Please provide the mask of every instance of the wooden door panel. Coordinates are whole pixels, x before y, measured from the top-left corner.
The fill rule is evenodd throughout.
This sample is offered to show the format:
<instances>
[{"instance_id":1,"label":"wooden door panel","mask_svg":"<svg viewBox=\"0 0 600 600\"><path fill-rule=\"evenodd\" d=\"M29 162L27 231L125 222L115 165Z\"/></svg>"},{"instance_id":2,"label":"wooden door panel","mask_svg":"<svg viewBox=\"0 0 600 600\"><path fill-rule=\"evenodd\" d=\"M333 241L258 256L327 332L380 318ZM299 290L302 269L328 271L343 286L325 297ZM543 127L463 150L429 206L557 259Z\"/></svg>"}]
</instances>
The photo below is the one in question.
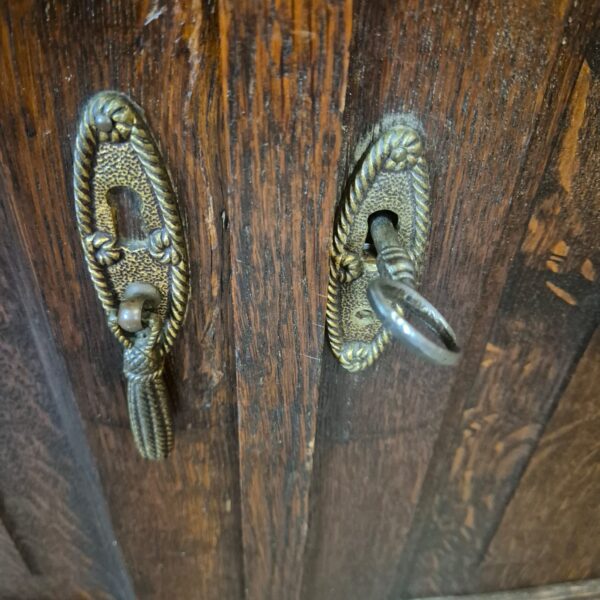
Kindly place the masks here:
<instances>
[{"instance_id":1,"label":"wooden door panel","mask_svg":"<svg viewBox=\"0 0 600 600\"><path fill-rule=\"evenodd\" d=\"M239 598L242 593L236 420L229 284L229 252L224 220L218 155L213 146L218 135L219 57L216 47L215 12L202 3L176 4L164 11L153 2L76 2L2 2L0 33L2 72L0 98L3 128L0 144L2 178L13 185L3 200L16 223L20 246L34 273L35 287L46 306L58 353L64 356L70 382L82 416L92 452L95 457L118 541L138 594L145 598ZM87 98L101 89L117 89L128 93L144 107L173 176L188 225L192 275L191 301L183 333L177 342L168 376L176 400L176 449L171 459L161 464L144 462L137 455L131 439L121 374L121 351L106 328L102 311L88 279L75 226L71 181L72 147L80 109Z\"/></svg>"},{"instance_id":2,"label":"wooden door panel","mask_svg":"<svg viewBox=\"0 0 600 600\"><path fill-rule=\"evenodd\" d=\"M95 467L92 462L73 395L65 375L65 366L50 337L45 311L31 285L17 233L19 227L2 206L0 213L5 227L0 243L0 598L55 598L61 595L102 598L115 597L132 597L131 585L118 547L114 545L114 535ZM17 194L10 180L0 177L0 198Z\"/></svg>"},{"instance_id":3,"label":"wooden door panel","mask_svg":"<svg viewBox=\"0 0 600 600\"><path fill-rule=\"evenodd\" d=\"M15 594L120 598L375 599L505 589L600 574L556 549L546 555L562 567L534 571L535 556L516 531L544 538L544 522L526 520L532 499L545 497L544 514L560 512L562 498L580 519L571 534L584 536L584 510L597 496L586 411L600 375L590 366L596 346L586 347L597 320L598 224L594 192L598 187L597 1L559 2L329 0L262 2L248 0L0 2L0 202L9 230L0 247L7 274L1 307L9 336L0 356L13 403L0 408L0 546ZM191 294L187 317L169 362L167 377L175 403L175 453L162 464L138 459L129 429L118 345L112 338L88 278L75 225L71 183L72 147L81 106L102 88L124 91L143 107L172 174L189 239ZM388 113L409 113L423 124L433 197L431 244L422 290L455 326L464 347L464 360L454 372L429 365L392 345L374 367L356 375L343 371L327 347L324 324L329 248L335 211L355 162L354 148ZM548 497L542 483L545 473L574 482L592 479L579 495ZM582 436L580 445L553 441L566 430ZM555 547L567 526L565 518L551 528ZM590 557L600 548L589 534L583 547ZM593 581L581 587L584 598L598 588ZM56 552L34 548L37 539ZM582 474L569 469L579 459Z\"/></svg>"},{"instance_id":4,"label":"wooden door panel","mask_svg":"<svg viewBox=\"0 0 600 600\"><path fill-rule=\"evenodd\" d=\"M542 352L552 358L553 370L562 357L565 369L575 370L570 381L555 377L549 369L542 375L559 387L567 385L530 461L514 496L506 510L481 567L483 579L490 589L495 586L541 585L553 581L582 579L600 576L600 514L600 480L598 456L600 357L600 333L597 329L586 347L587 338L598 323L598 266L600 259L597 216L600 212L600 129L600 73L598 61L600 54L596 48L596 54L587 55L570 101L564 129L545 178L547 184L540 211L532 216L524 246L533 256L535 268L546 275L547 291L537 293L544 305L542 312L536 302L530 310L539 309L531 321L539 321L542 313L551 331ZM567 343L574 346L570 356L560 356L565 350L557 350ZM541 406L542 388L531 380ZM551 403L558 399L550 397L545 402ZM585 324L577 323L577 318L586 320ZM548 304L556 308L551 313ZM541 570L540 564L549 566Z\"/></svg>"},{"instance_id":5,"label":"wooden door panel","mask_svg":"<svg viewBox=\"0 0 600 600\"><path fill-rule=\"evenodd\" d=\"M414 552L417 557L411 571L409 589L416 595L440 591L449 592L478 591L481 563L509 500L552 412L558 402L598 322L598 282L585 271L585 264L598 264L600 245L598 235L598 110L597 83L590 88L590 66L584 61L561 122L561 134L553 146L554 151L531 203L532 211L513 259L475 381L466 398L454 445L438 447L445 458L438 457L433 467L437 475L436 490L423 506L424 526ZM539 578L547 570L546 581L560 581L553 563L538 567ZM504 586L531 585L536 581L525 582L515 574L514 582L504 577ZM573 468L566 455L563 469ZM488 589L496 589L500 584L488 582ZM567 520L562 526L571 527Z\"/></svg>"},{"instance_id":6,"label":"wooden door panel","mask_svg":"<svg viewBox=\"0 0 600 600\"><path fill-rule=\"evenodd\" d=\"M354 375L344 372L332 358L324 357L321 386L304 597L349 598L400 596L409 581L436 580L437 586L418 586L419 593L452 592L452 570L429 560L413 579L412 555L420 552L421 528L432 516L420 510L438 488L442 494L449 468L447 455L460 431L454 418L477 399L476 374L507 278L507 270L518 248L537 189L590 36L595 8L591 3L561 8L558 4L506 3L458 4L448 7L365 2L355 4L347 107L344 117L350 148L387 111L412 112L423 122L427 140L434 202L429 263L423 283L424 294L454 323L464 345L464 361L454 372L427 365L397 347L387 352L371 370ZM435 548L462 534L465 522L440 520L443 530L422 534ZM462 512L469 504L462 498L457 498ZM464 546L478 541L465 536ZM433 448L441 431L437 453Z\"/></svg>"},{"instance_id":7,"label":"wooden door panel","mask_svg":"<svg viewBox=\"0 0 600 600\"><path fill-rule=\"evenodd\" d=\"M600 331L597 330L579 362L573 376L544 432L513 498L507 507L481 566L481 584L490 589L542 585L555 581L574 581L596 577L600 574L600 548L598 543L600 515L600 479L597 461L599 420L597 400L600 362Z\"/></svg>"}]
</instances>

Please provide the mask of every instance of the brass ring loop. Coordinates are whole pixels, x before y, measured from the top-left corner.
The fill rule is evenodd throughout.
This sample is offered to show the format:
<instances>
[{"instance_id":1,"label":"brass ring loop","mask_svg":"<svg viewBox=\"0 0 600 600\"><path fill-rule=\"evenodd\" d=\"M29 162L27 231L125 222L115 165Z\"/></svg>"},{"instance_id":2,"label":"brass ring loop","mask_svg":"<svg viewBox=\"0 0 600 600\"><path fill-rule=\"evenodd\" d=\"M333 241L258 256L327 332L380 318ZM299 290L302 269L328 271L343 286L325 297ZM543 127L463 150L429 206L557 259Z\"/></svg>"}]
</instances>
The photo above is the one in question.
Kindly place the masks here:
<instances>
[{"instance_id":1,"label":"brass ring loop","mask_svg":"<svg viewBox=\"0 0 600 600\"><path fill-rule=\"evenodd\" d=\"M423 357L436 364L447 366L456 366L461 354L454 331L439 311L413 288L403 283L385 278L378 278L369 285L367 295L372 308L381 320L384 326L397 339ZM438 335L444 346L434 343L411 325L397 309L398 305L429 327L432 331Z\"/></svg>"},{"instance_id":2,"label":"brass ring loop","mask_svg":"<svg viewBox=\"0 0 600 600\"><path fill-rule=\"evenodd\" d=\"M121 328L130 333L135 333L145 328L144 317L144 310L156 310L160 304L161 300L160 292L151 284L140 282L133 282L128 285L123 294L121 303L119 305L117 322Z\"/></svg>"}]
</instances>

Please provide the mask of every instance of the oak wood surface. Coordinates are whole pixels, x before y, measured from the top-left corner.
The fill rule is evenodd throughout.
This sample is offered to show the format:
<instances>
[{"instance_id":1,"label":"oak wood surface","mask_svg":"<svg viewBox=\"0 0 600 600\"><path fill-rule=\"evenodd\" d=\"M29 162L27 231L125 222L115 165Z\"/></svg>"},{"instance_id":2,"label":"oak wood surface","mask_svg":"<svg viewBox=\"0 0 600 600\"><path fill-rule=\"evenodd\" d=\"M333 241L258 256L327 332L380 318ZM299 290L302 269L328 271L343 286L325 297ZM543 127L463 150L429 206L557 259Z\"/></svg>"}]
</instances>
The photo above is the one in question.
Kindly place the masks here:
<instances>
[{"instance_id":1,"label":"oak wood surface","mask_svg":"<svg viewBox=\"0 0 600 600\"><path fill-rule=\"evenodd\" d=\"M600 505L600 482L598 456L598 387L600 363L600 330L597 330L578 364L577 368L530 461L513 498L507 508L481 567L481 582L490 589L518 586L524 581L529 585L543 585L552 581L574 581L598 576L600 569L600 549L597 542ZM553 565L552 569L539 569L540 565Z\"/></svg>"},{"instance_id":2,"label":"oak wood surface","mask_svg":"<svg viewBox=\"0 0 600 600\"><path fill-rule=\"evenodd\" d=\"M133 598L132 587L118 548L114 543L114 536L102 489L83 432L83 428L61 357L57 355L50 336L44 308L32 293L28 266L23 263L23 252L15 233L19 227L1 206L0 213L6 226L0 244L0 598L55 598L59 596L109 598ZM4 197L12 192L10 184L0 179L0 196Z\"/></svg>"},{"instance_id":3,"label":"oak wood surface","mask_svg":"<svg viewBox=\"0 0 600 600\"><path fill-rule=\"evenodd\" d=\"M91 448L97 462L117 540L140 598L237 598L242 595L240 514L237 469L236 424L231 326L231 303L228 299L229 258L215 141L218 129L219 83L214 6L207 2L174 3L166 7L154 2L26 2L1 2L0 37L1 50L0 107L3 131L0 137L1 177L12 186L2 200L18 226L16 235L33 273L36 292L46 307L57 350L64 357ZM136 454L129 429L121 370L121 350L109 333L86 271L75 226L71 181L72 148L80 109L88 97L102 89L120 89L143 106L170 168L188 226L192 276L191 300L184 330L173 351L168 378L177 402L175 423L177 443L172 459L162 464L144 462Z\"/></svg>"},{"instance_id":4,"label":"oak wood surface","mask_svg":"<svg viewBox=\"0 0 600 600\"><path fill-rule=\"evenodd\" d=\"M283 3L258 9L254 1L221 3L219 13L226 123L222 151L227 158L226 181L230 222L240 458L240 474L246 594L248 598L298 598L301 586L320 369L320 354L323 344L323 302L328 270L327 256L336 188L336 169L342 142L341 115L345 99L350 25L349 2Z\"/></svg>"},{"instance_id":5,"label":"oak wood surface","mask_svg":"<svg viewBox=\"0 0 600 600\"><path fill-rule=\"evenodd\" d=\"M499 586L540 585L554 581L591 578L600 575L599 525L600 521L600 480L598 455L600 358L600 330L596 329L577 366L545 430L495 534L481 566L481 581L490 588ZM600 68L600 51L595 56L588 55L580 73L570 104L563 135L557 148L550 175L560 183L544 201L545 211L529 220L528 250L536 246L536 268L545 273L547 289L563 303L564 312L586 311L593 327L600 319L598 268L600 257L600 194ZM565 333L564 340L556 326L552 326L552 337L547 346L548 353L577 335L573 330L584 329L570 318L566 322L572 330ZM554 222L557 217L567 222L558 229ZM552 569L539 569L539 563L552 565ZM556 218L550 215L559 211Z\"/></svg>"},{"instance_id":6,"label":"oak wood surface","mask_svg":"<svg viewBox=\"0 0 600 600\"><path fill-rule=\"evenodd\" d=\"M11 279L2 280L12 323L35 323L22 331L11 325L5 359L22 414L0 406L0 512L0 554L12 579L4 587L17 597L61 597L61 585L83 597L311 600L385 598L509 589L599 574L580 556L596 556L600 547L584 524L597 487L591 424L583 421L600 376L591 366L596 346L589 346L598 308L598 178L597 3L591 0L437 2L433 0L189 1L0 1L0 206L9 231L0 250ZM169 362L168 383L175 401L175 454L156 465L138 459L129 431L119 347L112 338L86 272L75 225L71 184L72 148L79 112L88 97L103 88L124 91L143 107L172 174L188 233L192 288L188 314ZM409 113L423 124L433 197L431 244L422 290L457 329L465 356L455 372L431 367L395 345L367 372L352 375L340 369L325 342L324 313L329 247L336 206L355 163L354 148L387 113ZM517 531L542 539L548 522L527 520L532 499L559 519L549 527L556 545L568 528L568 515L578 519L572 533L585 540L579 553L554 548L542 566ZM19 490L27 486L35 511L15 530L12 519L29 503ZM575 446L554 446L552 432L571 431L582 438ZM37 474L47 459L59 489L52 495ZM564 493L548 499L543 478L566 478ZM27 554L38 540L47 540L52 553ZM30 470L7 469L9 450ZM42 366L27 378L15 377L29 361ZM43 395L49 377L64 398Z\"/></svg>"},{"instance_id":7,"label":"oak wood surface","mask_svg":"<svg viewBox=\"0 0 600 600\"><path fill-rule=\"evenodd\" d=\"M599 285L594 270L600 259L600 199L598 195L599 156L598 111L600 104L597 82L587 59L582 64L565 112L560 119L560 133L541 181L529 205L531 212L527 221L523 221L521 238L511 264L475 380L463 401L459 424L455 426L453 414L443 425L455 438L440 448L431 465L436 476L435 489L421 505L424 525L415 549L416 562L406 561L410 593L416 597L437 591L461 593L524 585L539 580L545 583L560 581L561 573L551 560L537 568L537 579L520 578L518 564L500 580L480 580L487 550L510 499L556 405L570 400L562 394L599 321ZM565 517L546 526L570 529L574 525ZM566 454L561 463L565 470L575 466ZM582 506L579 518L586 520L590 517ZM589 381L598 382L593 372L588 372Z\"/></svg>"},{"instance_id":8,"label":"oak wood surface","mask_svg":"<svg viewBox=\"0 0 600 600\"><path fill-rule=\"evenodd\" d=\"M533 200L581 62L596 9L593 3L570 5L554 3L460 3L442 8L436 3L401 4L365 2L355 4L347 106L344 117L348 140L344 177L353 166L350 154L356 141L388 111L410 112L422 120L428 149L434 203L429 261L422 288L425 295L446 315L463 341L463 364L454 372L430 366L398 347L388 350L371 371L353 375L343 371L325 349L317 432L304 598L402 597L411 574L414 512L424 494L426 500L447 472L444 450L433 455L435 442L440 431L452 440L457 425L444 422L444 415L460 412L474 379L473 365L478 364L506 281L506 273L526 226L528 207ZM415 581L439 577L439 586L421 590L451 592L452 571L430 563ZM426 539L442 548L449 537L460 533L463 521ZM422 492L422 485L433 456L432 469L440 466Z\"/></svg>"}]
</instances>

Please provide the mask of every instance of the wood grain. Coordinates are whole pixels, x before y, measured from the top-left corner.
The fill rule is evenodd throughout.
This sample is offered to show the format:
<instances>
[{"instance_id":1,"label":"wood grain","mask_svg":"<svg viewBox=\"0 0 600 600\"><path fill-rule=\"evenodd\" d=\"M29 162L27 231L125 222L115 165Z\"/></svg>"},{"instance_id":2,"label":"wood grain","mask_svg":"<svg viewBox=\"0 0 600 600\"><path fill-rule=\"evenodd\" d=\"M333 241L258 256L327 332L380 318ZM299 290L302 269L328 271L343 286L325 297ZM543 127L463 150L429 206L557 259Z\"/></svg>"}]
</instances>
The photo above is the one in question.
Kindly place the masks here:
<instances>
[{"instance_id":1,"label":"wood grain","mask_svg":"<svg viewBox=\"0 0 600 600\"><path fill-rule=\"evenodd\" d=\"M31 587L31 583L32 577L23 559L15 545L13 540L4 526L0 522L0 563L2 566L0 573L1 577L0 582L0 596L5 597L11 595L22 594L24 586Z\"/></svg>"},{"instance_id":2,"label":"wood grain","mask_svg":"<svg viewBox=\"0 0 600 600\"><path fill-rule=\"evenodd\" d=\"M22 262L22 249L14 234L18 227L0 206L0 213L6 226L0 242L0 385L2 400L0 404L0 598L44 598L93 596L99 598L133 598L133 592L119 549L113 544L114 535L96 472L89 453L82 426L62 361L51 341L46 316L38 298L33 295L27 267ZM0 177L0 198L9 192Z\"/></svg>"},{"instance_id":3,"label":"wood grain","mask_svg":"<svg viewBox=\"0 0 600 600\"><path fill-rule=\"evenodd\" d=\"M600 520L600 468L597 458L599 450L598 433L599 428L598 385L600 381L600 330L597 330L580 361L574 374L531 459L513 498L507 508L481 567L481 580L488 589L505 589L521 585L542 585L557 581L574 581L600 575L600 550L598 524ZM539 568L547 564L550 568Z\"/></svg>"},{"instance_id":4,"label":"wood grain","mask_svg":"<svg viewBox=\"0 0 600 600\"><path fill-rule=\"evenodd\" d=\"M581 600L585 599L594 600L598 598L600 594L600 581L599 579L577 582L570 582L559 584L499 592L481 593L473 595L459 595L430 597L422 600Z\"/></svg>"},{"instance_id":5,"label":"wood grain","mask_svg":"<svg viewBox=\"0 0 600 600\"><path fill-rule=\"evenodd\" d=\"M404 592L403 567L409 563L404 551L438 433L449 427L448 436L457 431L443 422L445 411L453 411L466 398L454 398L456 383L469 387L471 363L481 356L500 296L506 279L489 280L489 273L508 268L526 219L522 211L535 195L535 184L517 201L519 189L539 181L581 61L582 47L589 38L590 4L573 5L483 2L443 4L424 2L405 3L359 2L355 3L348 93L344 122L348 145L342 180L352 168L352 147L388 112L410 113L423 123L431 174L433 204L431 244L422 292L449 319L462 341L465 359L456 372L429 366L398 347L390 348L372 369L355 375L343 372L326 350L323 365L303 598L366 598L401 597ZM519 232L506 230L513 217L520 221ZM431 572L419 574L419 582Z\"/></svg>"},{"instance_id":6,"label":"wood grain","mask_svg":"<svg viewBox=\"0 0 600 600\"><path fill-rule=\"evenodd\" d=\"M0 110L3 134L0 140L1 176L9 185L2 202L16 222L16 234L34 278L35 293L45 306L58 353L64 357L111 512L117 540L135 584L138 598L239 598L242 594L241 548L231 307L229 296L229 257L218 156L214 149L220 131L215 107L221 107L216 19L213 3L103 2L28 2L0 3ZM175 421L176 448L172 459L160 465L138 459L129 429L121 370L121 351L109 333L85 268L76 233L71 185L72 146L80 109L88 97L101 89L116 89L127 93L144 108L171 171L188 227L192 275L192 288L188 316L171 358L169 384L177 401Z\"/></svg>"},{"instance_id":7,"label":"wood grain","mask_svg":"<svg viewBox=\"0 0 600 600\"><path fill-rule=\"evenodd\" d=\"M539 581L550 582L560 576L554 563L539 564L531 579L518 577L519 565L514 566L514 582L508 572L502 581L481 580L481 569L489 544L522 473L570 377L598 322L598 281L585 276L584 264L597 264L600 259L598 182L599 166L598 106L597 85L590 87L590 71L588 63L584 61L562 122L561 134L532 203L532 212L510 269L474 384L465 398L455 444L440 449L446 458L438 454L436 490L430 499L414 563L409 568L409 593L415 597L434 592L462 593L496 589L501 586L532 585ZM565 455L560 468L567 470L573 466Z\"/></svg>"},{"instance_id":8,"label":"wood grain","mask_svg":"<svg viewBox=\"0 0 600 600\"><path fill-rule=\"evenodd\" d=\"M36 598L139 598L343 600L480 592L594 575L599 546L586 522L598 499L591 398L598 384L596 340L585 349L598 319L598 172L598 3L591 0L502 1L268 0L0 1L0 211L9 232L0 239L2 329L0 375L9 400L0 411L0 594ZM109 332L86 272L75 225L71 185L72 149L79 111L89 96L104 88L124 91L143 107L173 176L188 233L192 286L188 315L169 362L168 384L175 399L176 448L171 459L159 465L139 460L131 439L121 374L121 351ZM336 203L355 164L354 149L388 113L408 113L423 124L434 200L430 253L421 291L448 317L463 343L464 360L455 372L430 366L394 345L372 369L356 375L343 371L327 347L323 323L329 249ZM545 537L542 567L528 541ZM530 519L531 503L540 506L540 519ZM551 597L556 589L542 588L537 597ZM561 541L583 540L577 551Z\"/></svg>"},{"instance_id":9,"label":"wood grain","mask_svg":"<svg viewBox=\"0 0 600 600\"><path fill-rule=\"evenodd\" d=\"M523 584L540 585L554 581L582 579L599 575L600 551L598 524L600 520L600 473L598 469L598 434L599 426L598 387L600 380L600 331L596 330L577 366L576 370L541 438L514 496L508 506L481 567L481 579L487 587L515 587ZM596 55L588 55L579 77L555 167L563 189L569 192L569 201L589 203L593 216L589 225L598 237L600 230L600 201L597 190L600 186L600 135L598 131L600 112L600 66L594 59L600 59L600 48L596 48ZM573 249L567 239L552 245L545 267L552 273L570 277L595 288L598 295L598 242L586 250L584 259L573 259ZM555 281L550 291L571 306L579 306L580 297L571 286ZM543 221L537 231L545 236L548 232ZM600 307L597 294L595 310L598 319ZM552 569L539 569L540 565L552 565Z\"/></svg>"},{"instance_id":10,"label":"wood grain","mask_svg":"<svg viewBox=\"0 0 600 600\"><path fill-rule=\"evenodd\" d=\"M240 469L246 594L248 599L299 598L306 533L321 355L324 336L324 297L328 267L327 255L336 189L336 172L342 142L341 115L346 97L347 65L351 23L350 2L338 1L263 3L247 2L221 2L219 16L226 123L222 149L227 158L226 180L230 223L239 420Z\"/></svg>"}]
</instances>

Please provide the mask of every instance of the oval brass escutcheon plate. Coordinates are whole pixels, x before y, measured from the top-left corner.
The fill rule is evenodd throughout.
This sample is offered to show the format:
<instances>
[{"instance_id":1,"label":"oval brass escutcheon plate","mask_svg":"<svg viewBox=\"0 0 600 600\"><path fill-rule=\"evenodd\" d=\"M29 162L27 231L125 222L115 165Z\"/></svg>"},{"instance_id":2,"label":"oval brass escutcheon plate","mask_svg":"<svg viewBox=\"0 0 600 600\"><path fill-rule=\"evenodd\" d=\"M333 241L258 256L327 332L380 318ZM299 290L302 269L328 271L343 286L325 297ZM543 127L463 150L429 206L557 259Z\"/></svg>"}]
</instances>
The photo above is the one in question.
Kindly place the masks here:
<instances>
[{"instance_id":1,"label":"oval brass escutcheon plate","mask_svg":"<svg viewBox=\"0 0 600 600\"><path fill-rule=\"evenodd\" d=\"M171 346L183 321L188 297L188 267L187 252L181 220L174 190L156 143L151 135L142 110L126 96L117 92L107 91L98 93L87 103L79 126L74 159L74 181L77 222L90 274L103 307L109 318L118 308L128 284L138 281L150 284L159 291L161 298L157 311L163 321L160 343L164 352ZM119 340L130 339L128 333L114 323L110 326Z\"/></svg>"},{"instance_id":2,"label":"oval brass escutcheon plate","mask_svg":"<svg viewBox=\"0 0 600 600\"><path fill-rule=\"evenodd\" d=\"M170 178L141 108L120 92L106 91L94 95L85 106L80 122L75 146L73 170L76 216L88 270L107 318L107 324L124 349L123 373L127 381L127 396L131 428L137 448L144 458L158 460L166 457L173 447L173 430L167 389L164 378L165 357L183 323L189 292L189 275L186 243L176 198Z\"/></svg>"},{"instance_id":3,"label":"oval brass escutcheon plate","mask_svg":"<svg viewBox=\"0 0 600 600\"><path fill-rule=\"evenodd\" d=\"M390 339L390 335L372 310L367 295L367 288L379 275L374 251L368 242L369 218L376 213L384 212L392 215L395 221L399 244L405 249L413 263L417 280L422 270L429 232L429 176L420 133L402 117L387 119L383 126L376 128L373 141L362 154L346 192L335 225L330 261L327 307L327 327L331 348L344 367L351 371L358 371L369 366L374 362Z\"/></svg>"}]
</instances>

